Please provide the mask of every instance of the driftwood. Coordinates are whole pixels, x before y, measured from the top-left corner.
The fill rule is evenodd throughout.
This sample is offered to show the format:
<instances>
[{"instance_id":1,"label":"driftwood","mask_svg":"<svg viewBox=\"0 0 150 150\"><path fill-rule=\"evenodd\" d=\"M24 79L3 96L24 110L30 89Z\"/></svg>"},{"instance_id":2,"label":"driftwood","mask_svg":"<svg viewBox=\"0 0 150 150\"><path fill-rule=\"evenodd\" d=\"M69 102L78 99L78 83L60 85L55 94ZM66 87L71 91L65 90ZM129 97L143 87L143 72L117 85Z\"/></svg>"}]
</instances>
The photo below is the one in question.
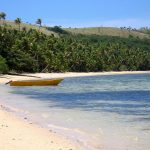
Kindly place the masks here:
<instances>
[{"instance_id":1,"label":"driftwood","mask_svg":"<svg viewBox=\"0 0 150 150\"><path fill-rule=\"evenodd\" d=\"M12 83L12 80L4 84L6 85L10 83L11 81Z\"/></svg>"},{"instance_id":2,"label":"driftwood","mask_svg":"<svg viewBox=\"0 0 150 150\"><path fill-rule=\"evenodd\" d=\"M2 74L0 74L0 78L2 78L11 79L8 77L6 77Z\"/></svg>"},{"instance_id":3,"label":"driftwood","mask_svg":"<svg viewBox=\"0 0 150 150\"><path fill-rule=\"evenodd\" d=\"M17 73L6 73L9 75L22 76L33 77L38 78L42 78L40 77L29 75L21 74Z\"/></svg>"},{"instance_id":4,"label":"driftwood","mask_svg":"<svg viewBox=\"0 0 150 150\"><path fill-rule=\"evenodd\" d=\"M9 79L11 78L5 77L0 76L0 78L4 78Z\"/></svg>"}]
</instances>

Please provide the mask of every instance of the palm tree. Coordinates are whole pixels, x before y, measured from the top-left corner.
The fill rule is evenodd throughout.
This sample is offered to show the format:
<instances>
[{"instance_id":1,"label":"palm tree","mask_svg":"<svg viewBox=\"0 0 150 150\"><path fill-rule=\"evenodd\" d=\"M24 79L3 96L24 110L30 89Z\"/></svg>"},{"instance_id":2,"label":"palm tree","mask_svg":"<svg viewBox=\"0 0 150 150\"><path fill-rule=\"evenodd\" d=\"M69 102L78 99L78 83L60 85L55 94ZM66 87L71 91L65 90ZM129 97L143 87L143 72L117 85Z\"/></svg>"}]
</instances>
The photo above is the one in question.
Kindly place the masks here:
<instances>
[{"instance_id":1,"label":"palm tree","mask_svg":"<svg viewBox=\"0 0 150 150\"><path fill-rule=\"evenodd\" d=\"M3 12L1 12L0 15L0 20L3 19L3 23L4 25L4 21L6 17L6 14Z\"/></svg>"},{"instance_id":2,"label":"palm tree","mask_svg":"<svg viewBox=\"0 0 150 150\"><path fill-rule=\"evenodd\" d=\"M42 21L39 17L36 22L36 24L40 25L39 26L39 30L42 24Z\"/></svg>"},{"instance_id":3,"label":"palm tree","mask_svg":"<svg viewBox=\"0 0 150 150\"><path fill-rule=\"evenodd\" d=\"M1 19L5 20L6 16L7 15L3 12L1 12L0 15L0 19Z\"/></svg>"},{"instance_id":4,"label":"palm tree","mask_svg":"<svg viewBox=\"0 0 150 150\"><path fill-rule=\"evenodd\" d=\"M19 25L19 32L20 30L21 19L20 18L16 18L18 19L14 20L17 25Z\"/></svg>"}]
</instances>

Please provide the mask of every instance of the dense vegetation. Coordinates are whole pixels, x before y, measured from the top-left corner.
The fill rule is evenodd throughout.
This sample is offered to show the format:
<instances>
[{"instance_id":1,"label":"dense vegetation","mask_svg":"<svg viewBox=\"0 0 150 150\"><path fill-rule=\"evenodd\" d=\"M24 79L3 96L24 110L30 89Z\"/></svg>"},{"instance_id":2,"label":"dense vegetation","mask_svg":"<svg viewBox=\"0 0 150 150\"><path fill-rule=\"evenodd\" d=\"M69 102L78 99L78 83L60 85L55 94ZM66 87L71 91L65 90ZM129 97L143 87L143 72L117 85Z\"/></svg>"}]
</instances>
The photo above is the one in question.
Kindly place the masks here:
<instances>
[{"instance_id":1,"label":"dense vegetation","mask_svg":"<svg viewBox=\"0 0 150 150\"><path fill-rule=\"evenodd\" d=\"M79 34L75 35L69 34L61 34L60 37L56 37L53 35L49 36L44 34L38 30L31 29L29 30L24 29L24 30L11 29L4 26L0 26L0 72L6 72L8 68L11 72L13 70L19 72L54 72L77 71L79 72L84 71L111 71L134 70L150 70L150 39L141 39L130 36L127 38L113 37L109 36L87 35L83 35ZM53 31L57 29L57 33L60 30L56 27L52 29Z\"/></svg>"},{"instance_id":2,"label":"dense vegetation","mask_svg":"<svg viewBox=\"0 0 150 150\"><path fill-rule=\"evenodd\" d=\"M69 33L60 27L59 26L55 26L53 27L46 27L46 29L50 31L54 31L55 33L62 34L69 34Z\"/></svg>"},{"instance_id":3,"label":"dense vegetation","mask_svg":"<svg viewBox=\"0 0 150 150\"><path fill-rule=\"evenodd\" d=\"M7 73L8 69L6 62L6 61L0 54L0 73Z\"/></svg>"}]
</instances>

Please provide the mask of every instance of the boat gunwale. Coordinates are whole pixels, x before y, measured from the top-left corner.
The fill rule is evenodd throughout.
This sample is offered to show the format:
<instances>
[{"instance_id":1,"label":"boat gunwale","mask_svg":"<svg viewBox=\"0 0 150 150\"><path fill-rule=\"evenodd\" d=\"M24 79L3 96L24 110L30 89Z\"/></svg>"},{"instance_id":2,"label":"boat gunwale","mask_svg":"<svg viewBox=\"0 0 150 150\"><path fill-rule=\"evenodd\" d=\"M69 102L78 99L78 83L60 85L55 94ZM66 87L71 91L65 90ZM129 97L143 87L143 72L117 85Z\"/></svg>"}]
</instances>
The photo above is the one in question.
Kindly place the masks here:
<instances>
[{"instance_id":1,"label":"boat gunwale","mask_svg":"<svg viewBox=\"0 0 150 150\"><path fill-rule=\"evenodd\" d=\"M11 86L55 86L59 84L63 79L64 78L57 78L53 79L48 79L34 80L24 80L10 81L6 84L9 84Z\"/></svg>"},{"instance_id":2,"label":"boat gunwale","mask_svg":"<svg viewBox=\"0 0 150 150\"><path fill-rule=\"evenodd\" d=\"M53 81L58 80L62 81L64 79L62 78L54 78L52 79L39 79L25 80L11 80L10 83L15 82L36 82L49 81Z\"/></svg>"}]
</instances>

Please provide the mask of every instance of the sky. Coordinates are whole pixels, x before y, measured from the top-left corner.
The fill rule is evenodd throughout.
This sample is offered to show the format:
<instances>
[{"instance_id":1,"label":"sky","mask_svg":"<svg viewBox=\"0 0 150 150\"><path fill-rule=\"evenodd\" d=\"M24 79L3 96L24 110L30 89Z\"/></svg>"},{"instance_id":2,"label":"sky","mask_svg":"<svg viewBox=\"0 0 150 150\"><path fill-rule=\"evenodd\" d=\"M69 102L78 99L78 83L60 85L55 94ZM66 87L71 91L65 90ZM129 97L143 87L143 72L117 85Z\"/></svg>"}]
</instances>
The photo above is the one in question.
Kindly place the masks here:
<instances>
[{"instance_id":1,"label":"sky","mask_svg":"<svg viewBox=\"0 0 150 150\"><path fill-rule=\"evenodd\" d=\"M124 27L124 26L128 27L130 26L134 28L146 27L150 27L150 0L0 0L0 12L5 12L7 15L5 20L14 20L17 18L21 18L22 22L26 22L34 24L38 18L42 19L43 25L53 26L58 25L56 26L69 27L101 27L99 26L108 27Z\"/></svg>"}]
</instances>

